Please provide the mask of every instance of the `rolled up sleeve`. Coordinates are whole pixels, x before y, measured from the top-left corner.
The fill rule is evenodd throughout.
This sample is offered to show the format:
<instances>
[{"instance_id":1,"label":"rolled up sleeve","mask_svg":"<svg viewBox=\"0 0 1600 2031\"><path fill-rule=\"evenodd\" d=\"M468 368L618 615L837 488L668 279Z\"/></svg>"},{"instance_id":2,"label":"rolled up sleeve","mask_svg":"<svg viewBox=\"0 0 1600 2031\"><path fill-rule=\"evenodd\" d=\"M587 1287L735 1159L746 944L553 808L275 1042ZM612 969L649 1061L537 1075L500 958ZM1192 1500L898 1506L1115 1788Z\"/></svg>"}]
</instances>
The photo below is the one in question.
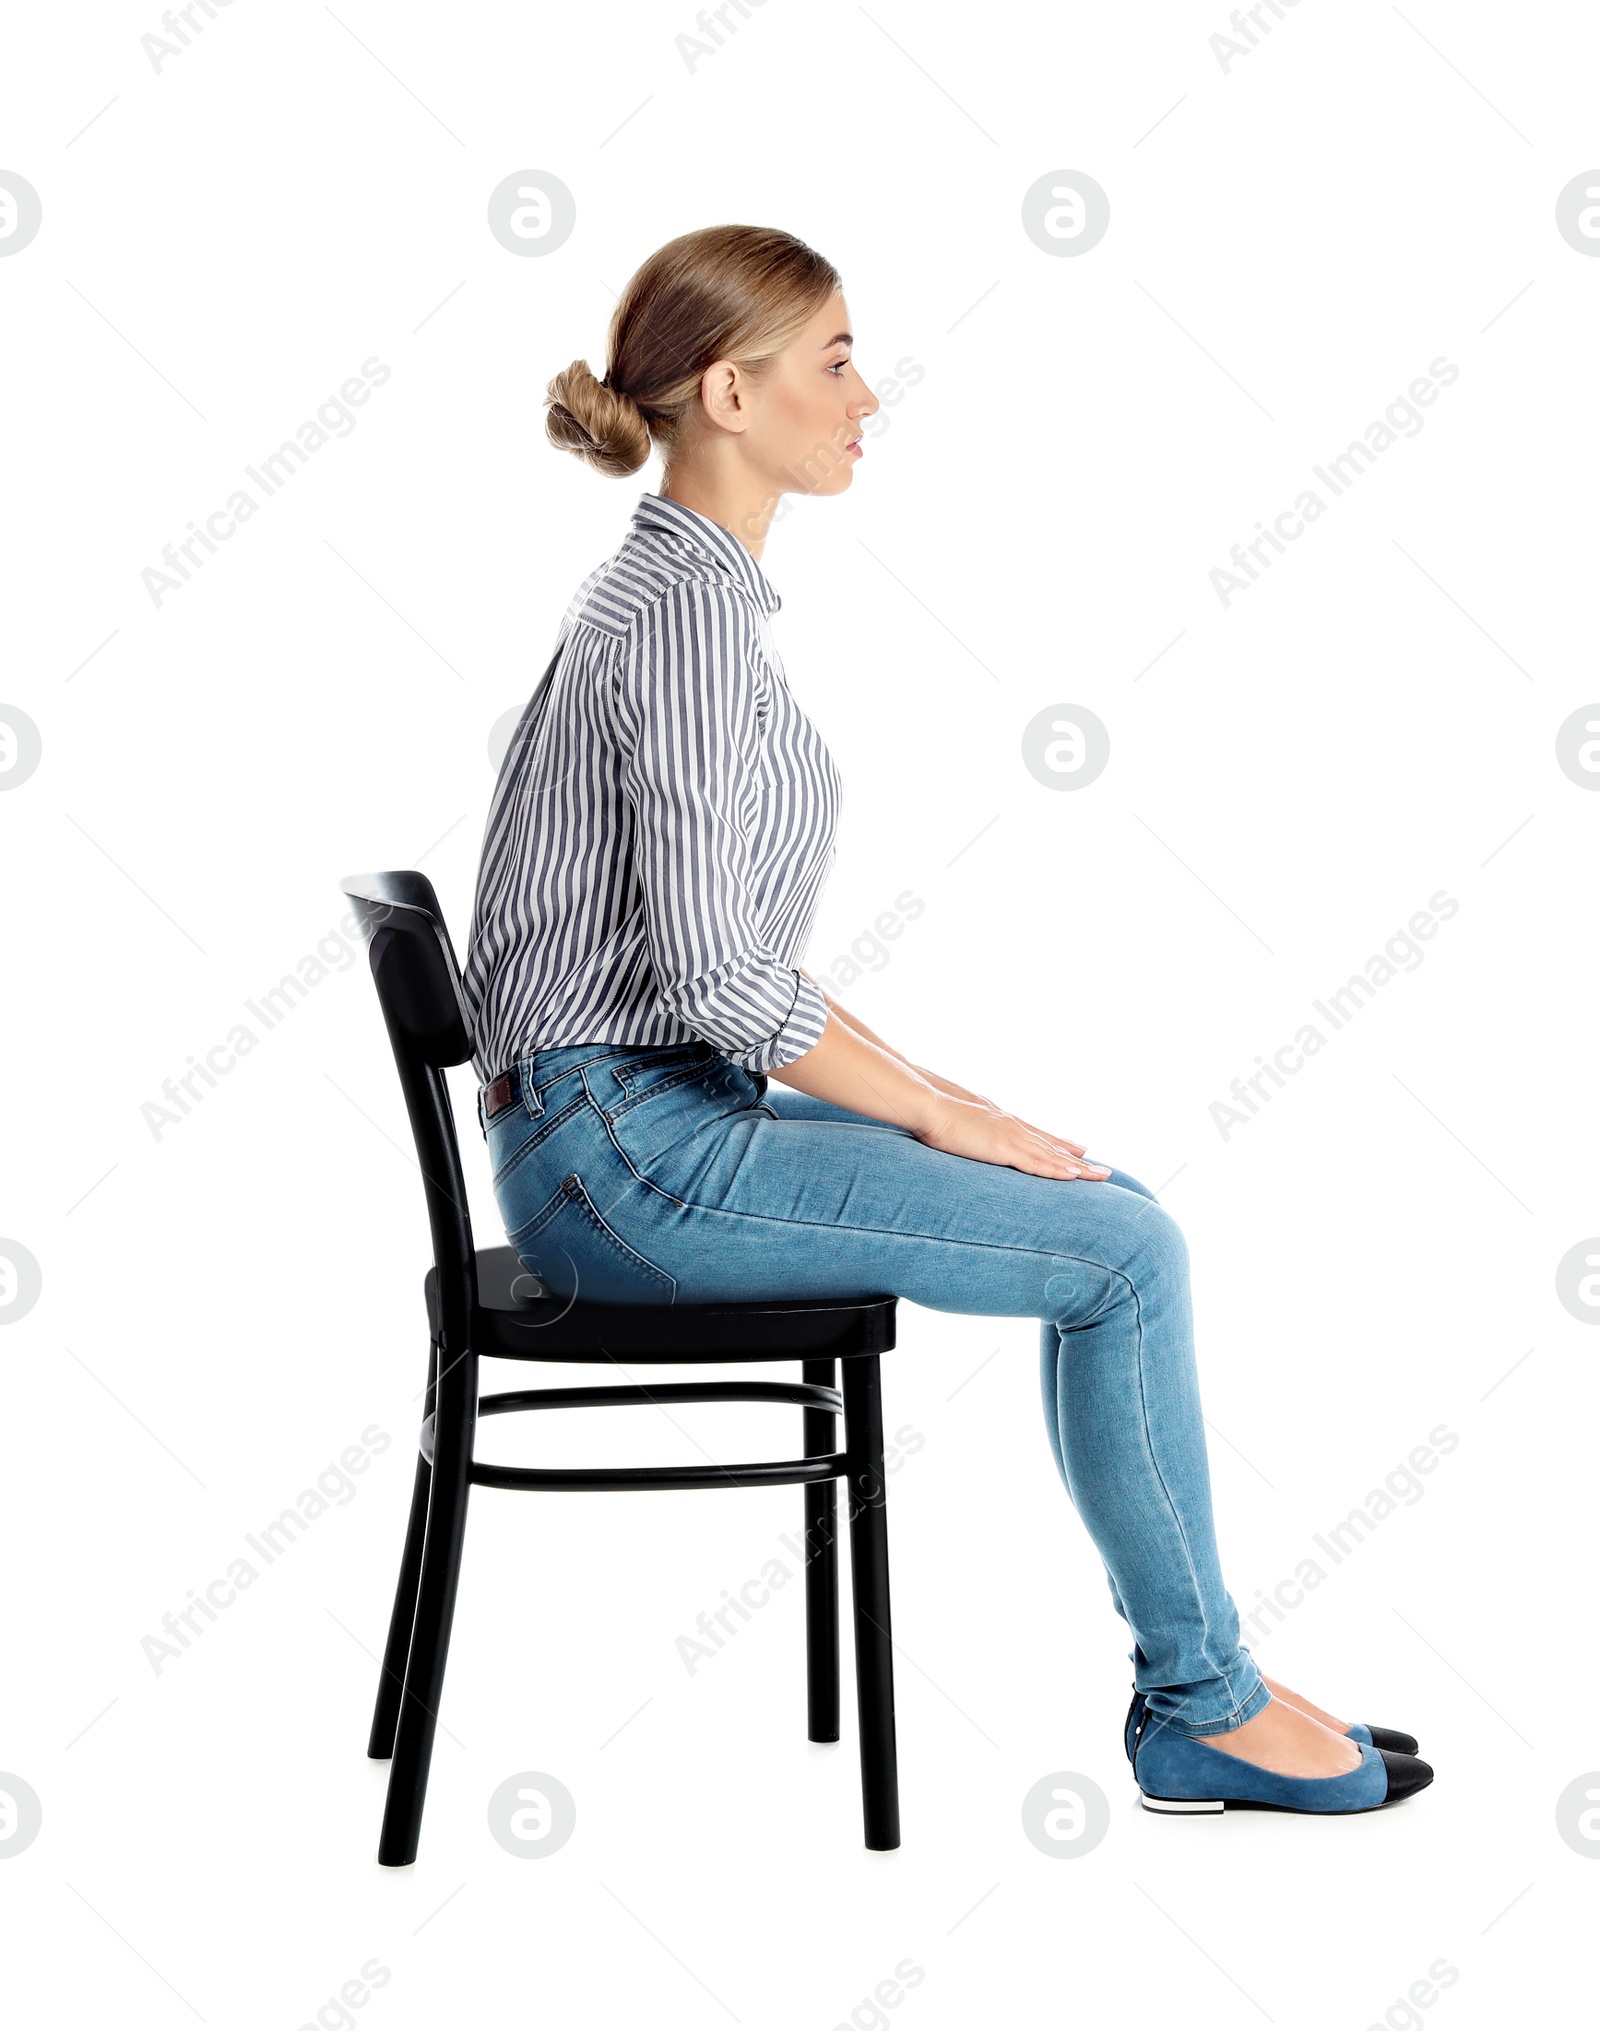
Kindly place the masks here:
<instances>
[{"instance_id":1,"label":"rolled up sleeve","mask_svg":"<svg viewBox=\"0 0 1600 2031\"><path fill-rule=\"evenodd\" d=\"M690 580L674 586L640 610L622 641L616 671L619 730L626 756L622 781L634 818L634 855L659 1006L747 1071L771 1072L799 1058L821 1039L829 1014L820 989L794 965L783 962L767 941L754 892L747 825L762 778L759 645L755 609L732 587Z\"/></svg>"}]
</instances>

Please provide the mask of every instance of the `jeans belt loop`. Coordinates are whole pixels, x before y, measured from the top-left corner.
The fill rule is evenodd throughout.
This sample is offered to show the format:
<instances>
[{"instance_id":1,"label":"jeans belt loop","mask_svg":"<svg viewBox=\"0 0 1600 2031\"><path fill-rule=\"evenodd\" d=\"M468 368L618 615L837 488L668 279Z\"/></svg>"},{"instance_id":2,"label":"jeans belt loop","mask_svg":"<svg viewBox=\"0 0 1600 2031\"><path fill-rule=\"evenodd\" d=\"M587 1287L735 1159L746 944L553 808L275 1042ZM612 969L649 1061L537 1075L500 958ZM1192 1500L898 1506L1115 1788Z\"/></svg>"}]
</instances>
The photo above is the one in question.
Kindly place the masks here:
<instances>
[{"instance_id":1,"label":"jeans belt loop","mask_svg":"<svg viewBox=\"0 0 1600 2031\"><path fill-rule=\"evenodd\" d=\"M530 1116L537 1119L544 1111L542 1098L535 1089L533 1077L534 1058L532 1053L520 1061L517 1071L522 1100Z\"/></svg>"}]
</instances>

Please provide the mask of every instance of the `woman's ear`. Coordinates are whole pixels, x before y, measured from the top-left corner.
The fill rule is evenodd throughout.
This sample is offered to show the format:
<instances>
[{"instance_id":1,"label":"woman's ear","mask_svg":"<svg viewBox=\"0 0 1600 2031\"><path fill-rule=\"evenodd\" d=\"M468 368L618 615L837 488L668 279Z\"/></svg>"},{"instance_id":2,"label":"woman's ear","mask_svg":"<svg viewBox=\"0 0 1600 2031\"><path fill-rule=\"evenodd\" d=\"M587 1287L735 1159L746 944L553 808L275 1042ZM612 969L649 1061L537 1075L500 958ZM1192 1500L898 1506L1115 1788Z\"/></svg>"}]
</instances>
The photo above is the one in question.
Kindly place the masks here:
<instances>
[{"instance_id":1,"label":"woman's ear","mask_svg":"<svg viewBox=\"0 0 1600 2031\"><path fill-rule=\"evenodd\" d=\"M720 427L740 433L748 426L749 412L743 374L732 361L718 360L705 370L701 383L701 402L711 419Z\"/></svg>"}]
</instances>

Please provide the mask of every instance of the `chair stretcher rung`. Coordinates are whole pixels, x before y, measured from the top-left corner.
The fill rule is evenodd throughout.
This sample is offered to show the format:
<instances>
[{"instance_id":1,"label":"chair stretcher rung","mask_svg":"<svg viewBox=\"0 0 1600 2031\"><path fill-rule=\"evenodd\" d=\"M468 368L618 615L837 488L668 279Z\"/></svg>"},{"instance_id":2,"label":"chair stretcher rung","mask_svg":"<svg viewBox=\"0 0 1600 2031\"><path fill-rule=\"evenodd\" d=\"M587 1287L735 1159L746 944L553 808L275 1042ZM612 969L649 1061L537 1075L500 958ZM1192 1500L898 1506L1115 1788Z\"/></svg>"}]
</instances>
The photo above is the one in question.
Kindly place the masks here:
<instances>
[{"instance_id":1,"label":"chair stretcher rung","mask_svg":"<svg viewBox=\"0 0 1600 2031\"><path fill-rule=\"evenodd\" d=\"M521 1468L473 1461L469 1477L474 1484L512 1489L586 1491L743 1487L819 1482L836 1478L848 1472L846 1454L836 1453L789 1461L674 1466L652 1468L558 1469Z\"/></svg>"},{"instance_id":2,"label":"chair stretcher rung","mask_svg":"<svg viewBox=\"0 0 1600 2031\"><path fill-rule=\"evenodd\" d=\"M727 1382L599 1385L497 1392L480 1398L477 1409L479 1417L524 1409L737 1401L785 1403L842 1414L842 1396L838 1388L808 1383L734 1380Z\"/></svg>"},{"instance_id":3,"label":"chair stretcher rung","mask_svg":"<svg viewBox=\"0 0 1600 2031\"><path fill-rule=\"evenodd\" d=\"M514 1489L586 1491L777 1485L829 1481L847 1472L845 1453L829 1453L793 1460L634 1468L560 1469L522 1468L472 1460L468 1477L474 1484ZM481 1398L476 1409L479 1417L525 1410L676 1403L745 1401L793 1404L834 1415L842 1414L842 1394L836 1387L794 1382L734 1381L729 1382L640 1385L607 1385L498 1392ZM432 1466L435 1450L435 1419L431 1414L422 1424L418 1445L423 1458Z\"/></svg>"}]
</instances>

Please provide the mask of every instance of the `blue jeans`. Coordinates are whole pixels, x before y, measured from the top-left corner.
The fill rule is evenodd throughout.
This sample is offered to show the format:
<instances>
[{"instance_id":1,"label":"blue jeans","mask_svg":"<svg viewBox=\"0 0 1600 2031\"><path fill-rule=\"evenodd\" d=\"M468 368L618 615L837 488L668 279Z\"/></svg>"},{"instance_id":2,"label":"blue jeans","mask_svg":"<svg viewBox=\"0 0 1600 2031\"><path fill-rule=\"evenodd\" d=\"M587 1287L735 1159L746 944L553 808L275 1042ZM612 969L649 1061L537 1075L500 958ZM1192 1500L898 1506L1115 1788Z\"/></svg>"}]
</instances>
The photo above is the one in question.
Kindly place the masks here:
<instances>
[{"instance_id":1,"label":"blue jeans","mask_svg":"<svg viewBox=\"0 0 1600 2031\"><path fill-rule=\"evenodd\" d=\"M1141 1183L1117 1169L1103 1182L1049 1178L930 1149L909 1132L748 1074L706 1043L664 1046L582 1044L538 1050L520 1064L522 1094L485 1122L497 1205L517 1257L553 1294L650 1305L894 1294L936 1311L1041 1320L1041 1378L1047 1431L1058 1471L1103 1560L1115 1605L1135 1638L1130 1657L1154 1722L1197 1737L1237 1728L1268 1701L1219 1568L1192 1337L1187 1248L1179 1227Z\"/></svg>"}]
</instances>

